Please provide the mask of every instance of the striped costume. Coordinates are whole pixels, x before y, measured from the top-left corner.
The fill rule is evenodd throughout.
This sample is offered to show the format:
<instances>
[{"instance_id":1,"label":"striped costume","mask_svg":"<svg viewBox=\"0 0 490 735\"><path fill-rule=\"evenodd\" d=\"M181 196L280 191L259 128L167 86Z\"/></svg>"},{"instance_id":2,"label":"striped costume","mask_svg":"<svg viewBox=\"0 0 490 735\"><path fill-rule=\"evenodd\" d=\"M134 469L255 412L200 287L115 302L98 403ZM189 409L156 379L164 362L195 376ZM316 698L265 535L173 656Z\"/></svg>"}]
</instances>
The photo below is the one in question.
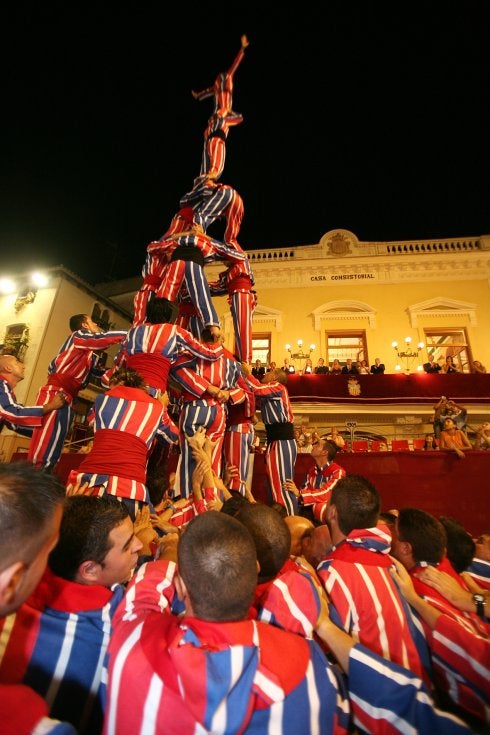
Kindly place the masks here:
<instances>
[{"instance_id":1,"label":"striped costume","mask_svg":"<svg viewBox=\"0 0 490 735\"><path fill-rule=\"evenodd\" d=\"M171 252L168 248L154 249L155 242L166 242L173 236L179 233L190 229L193 225L193 211L190 207L181 209L174 215L168 229L160 239L149 244L146 255L145 262L142 269L143 282L134 299L134 311L133 326L138 326L144 324L146 317L146 309L148 300L159 290Z\"/></svg>"},{"instance_id":2,"label":"striped costume","mask_svg":"<svg viewBox=\"0 0 490 735\"><path fill-rule=\"evenodd\" d=\"M107 711L104 734L131 735L143 732L143 722L151 722L153 735L194 735L199 732L219 732L225 735L247 732L251 735L267 732L282 735L315 732L319 734L346 732L349 716L342 681L328 664L319 647L313 642L263 623L250 620L230 623L213 623L187 617L180 619L172 615L169 608L174 596L173 577L176 566L171 562L157 561L143 565L130 583L124 604L117 610L109 650L110 656Z\"/></svg>"},{"instance_id":3,"label":"striped costume","mask_svg":"<svg viewBox=\"0 0 490 735\"><path fill-rule=\"evenodd\" d=\"M200 342L189 332L172 323L155 324L147 324L132 328L128 331L126 340L122 343L121 348L115 359L114 367L105 375L106 382L119 365L126 365L138 371L153 390L166 391L169 372L173 363L183 354L190 355L212 361L218 359L223 353L222 345L207 346Z\"/></svg>"},{"instance_id":4,"label":"striped costume","mask_svg":"<svg viewBox=\"0 0 490 735\"><path fill-rule=\"evenodd\" d=\"M176 596L173 581L176 568L174 562L158 561L142 565L130 583L124 601L117 610L109 650L110 655L107 712L103 735L133 735L144 731L144 723L152 723L152 735L187 735L210 731L230 735L245 732L249 734L297 735L304 733L341 735L351 729L351 709L356 724L368 732L401 735L411 732L469 735L470 730L459 720L436 709L422 681L411 672L383 659L358 643L352 648L349 658L349 701L346 697L345 684L336 667L331 666L316 643L262 622L208 623L195 618L178 619L170 613Z\"/></svg>"},{"instance_id":5,"label":"striped costume","mask_svg":"<svg viewBox=\"0 0 490 735\"><path fill-rule=\"evenodd\" d=\"M80 734L95 735L101 732L104 708L107 671L106 651L111 629L111 619L124 594L124 588L117 584L112 590L99 585L84 585L65 580L55 575L47 568L39 584L29 599L13 614L0 620L0 680L2 684L27 684L48 702L50 716L71 722Z\"/></svg>"},{"instance_id":6,"label":"striped costume","mask_svg":"<svg viewBox=\"0 0 490 735\"><path fill-rule=\"evenodd\" d=\"M41 426L43 417L42 407L38 406L32 406L26 407L18 403L13 390L6 375L0 375L0 432L4 426L24 436L31 436L34 429Z\"/></svg>"},{"instance_id":7,"label":"striped costume","mask_svg":"<svg viewBox=\"0 0 490 735\"><path fill-rule=\"evenodd\" d=\"M214 111L221 114L225 114L232 111L232 100L234 75L245 55L244 47L242 46L237 54L228 70L218 74L212 86L204 88L203 90L194 93L194 97L199 101L212 97L214 98Z\"/></svg>"},{"instance_id":8,"label":"striped costume","mask_svg":"<svg viewBox=\"0 0 490 735\"><path fill-rule=\"evenodd\" d=\"M417 577L417 572L427 564L423 563L413 567L409 570L416 592L434 607L444 613L439 619L433 632L424 624L431 654L437 685L442 691L446 692L455 703L483 722L490 723L490 626L484 622L474 613L460 611L438 592ZM444 558L436 568L452 576L462 588L467 589L463 580L454 570L448 559Z\"/></svg>"},{"instance_id":9,"label":"striped costume","mask_svg":"<svg viewBox=\"0 0 490 735\"><path fill-rule=\"evenodd\" d=\"M358 641L384 658L396 662L422 678L427 677L423 667L428 661L428 654L421 642L421 637L416 629L409 609L399 592L389 572L392 563L390 557L391 537L386 527L377 527L368 529L355 529L327 555L316 569L331 601L331 614L338 624Z\"/></svg>"},{"instance_id":10,"label":"striped costume","mask_svg":"<svg viewBox=\"0 0 490 735\"><path fill-rule=\"evenodd\" d=\"M224 169L226 154L226 141L230 128L238 125L243 122L243 116L238 113L229 113L223 114L214 112L210 117L204 133L204 142L202 159L200 173L200 177L211 177L215 180L219 179Z\"/></svg>"},{"instance_id":11,"label":"striped costume","mask_svg":"<svg viewBox=\"0 0 490 735\"><path fill-rule=\"evenodd\" d=\"M185 290L195 307L204 326L219 326L219 319L212 301L208 283L204 274L204 265L220 257L237 262L245 260L245 255L241 252L203 234L195 233L189 233L176 236L152 243L147 248L149 255L167 258L167 265L161 269L161 281L155 295L166 298L170 301L176 301L181 290L185 285Z\"/></svg>"},{"instance_id":12,"label":"striped costume","mask_svg":"<svg viewBox=\"0 0 490 735\"><path fill-rule=\"evenodd\" d=\"M73 416L72 405L80 390L86 386L91 375L101 376L104 371L98 367L99 358L95 351L104 350L110 346L120 342L126 337L127 331L115 331L95 333L82 329L72 333L63 344L58 353L49 365L47 382L39 391L36 402L39 407L52 400L57 392L62 391L67 403L59 409L44 415L41 428L34 430L30 444L28 455L28 461L32 462L36 468L51 468L59 461L64 441L71 427Z\"/></svg>"},{"instance_id":13,"label":"striped costume","mask_svg":"<svg viewBox=\"0 0 490 735\"><path fill-rule=\"evenodd\" d=\"M103 394L97 396L94 403L95 419L93 448L84 458L78 468L70 473L67 485L81 485L88 483L85 494L112 495L124 500L134 522L137 509L150 501L146 483L146 475L148 456L154 441L159 435L163 441L176 441L178 437L178 430L170 419L161 402L150 396L142 389L123 386L116 386Z\"/></svg>"},{"instance_id":14,"label":"striped costume","mask_svg":"<svg viewBox=\"0 0 490 735\"><path fill-rule=\"evenodd\" d=\"M204 147L200 173L203 177L211 175L215 179L220 177L224 168L226 152L226 140L230 127L235 126L243 122L243 115L232 110L232 103L234 75L245 55L244 48L241 47L233 62L227 71L219 73L215 80L213 85L193 94L198 101L214 97L214 111L208 122L204 137Z\"/></svg>"},{"instance_id":15,"label":"striped costume","mask_svg":"<svg viewBox=\"0 0 490 735\"><path fill-rule=\"evenodd\" d=\"M237 404L245 400L245 393L238 385L242 366L225 350L223 356L214 362L198 359L193 361L183 358L175 366L172 374L183 390L182 396L183 406L180 419L181 452L179 464L179 475L178 486L183 497L188 497L191 493L191 480L195 463L189 446L184 435L193 436L199 426L203 426L211 442L216 442L212 456L212 464L215 474L220 475L227 412L226 405L206 393L209 384L230 391L230 401Z\"/></svg>"},{"instance_id":16,"label":"striped costume","mask_svg":"<svg viewBox=\"0 0 490 735\"><path fill-rule=\"evenodd\" d=\"M241 249L237 240L244 214L244 207L242 198L235 189L228 185L208 182L204 183L197 181L193 189L181 198L179 205L193 207L195 222L205 232L212 223L219 219L225 219L225 230L223 239L226 244Z\"/></svg>"},{"instance_id":17,"label":"striped costume","mask_svg":"<svg viewBox=\"0 0 490 735\"><path fill-rule=\"evenodd\" d=\"M471 576L479 587L485 589L490 589L490 561L475 557L469 566L466 570Z\"/></svg>"},{"instance_id":18,"label":"striped costume","mask_svg":"<svg viewBox=\"0 0 490 735\"><path fill-rule=\"evenodd\" d=\"M253 609L258 619L307 638L314 638L313 629L318 619L320 612L320 595L317 585L319 580L314 581L310 573L298 563L289 558L278 573L272 580L257 585L255 597L253 603Z\"/></svg>"},{"instance_id":19,"label":"striped costume","mask_svg":"<svg viewBox=\"0 0 490 735\"><path fill-rule=\"evenodd\" d=\"M235 466L238 470L238 477L230 479L229 489L245 495L246 483L249 471L250 459L250 453L254 444L255 434L253 421L255 414L255 395L241 374L236 384L243 390L245 397L244 401L237 403L228 403L226 426L223 445L223 459L226 466Z\"/></svg>"},{"instance_id":20,"label":"striped costume","mask_svg":"<svg viewBox=\"0 0 490 735\"><path fill-rule=\"evenodd\" d=\"M256 293L252 290L254 283L253 273L248 260L242 262L230 265L227 270L220 273L217 281L209 284L212 295L221 295L228 294L228 300L233 321L235 339L234 344L234 350L241 362L252 363L252 325L253 315L257 301Z\"/></svg>"},{"instance_id":21,"label":"striped costume","mask_svg":"<svg viewBox=\"0 0 490 735\"><path fill-rule=\"evenodd\" d=\"M301 496L305 506L309 505L313 506L313 513L315 518L323 523L326 521L326 512L329 498L333 489L339 480L346 476L346 472L344 468L332 461L324 465L320 468L317 464L313 465L308 471L305 479L300 488Z\"/></svg>"},{"instance_id":22,"label":"striped costume","mask_svg":"<svg viewBox=\"0 0 490 735\"><path fill-rule=\"evenodd\" d=\"M298 504L294 493L284 488L285 480L294 478L294 469L297 456L297 444L294 438L294 429L293 424L294 418L287 390L285 386L277 382L272 382L263 385L250 374L247 379L253 388L256 398L259 402L262 419L266 429L267 437L267 443L265 460L269 499L284 505L289 515L296 515L298 511Z\"/></svg>"}]
</instances>

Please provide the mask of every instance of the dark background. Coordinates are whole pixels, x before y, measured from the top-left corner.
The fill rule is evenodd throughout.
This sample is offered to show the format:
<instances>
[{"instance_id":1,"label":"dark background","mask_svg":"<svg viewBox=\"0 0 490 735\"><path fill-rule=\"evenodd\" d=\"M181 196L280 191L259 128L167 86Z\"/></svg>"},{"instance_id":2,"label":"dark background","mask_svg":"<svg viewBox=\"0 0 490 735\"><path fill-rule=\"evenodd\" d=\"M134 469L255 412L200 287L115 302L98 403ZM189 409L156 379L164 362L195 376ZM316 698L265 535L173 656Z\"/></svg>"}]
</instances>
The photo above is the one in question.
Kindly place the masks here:
<instances>
[{"instance_id":1,"label":"dark background","mask_svg":"<svg viewBox=\"0 0 490 735\"><path fill-rule=\"evenodd\" d=\"M490 3L484 0L401 2L328 1L295 3L291 9L274 3L184 4L134 2L125 8L109 3L22 4L2 12L0 55L2 87L0 189L0 274L60 263L92 283L140 274L147 244L165 231L182 195L199 172L204 127L212 110L212 100L194 101L190 90L210 85L219 71L226 70L239 50L241 33L247 33L251 43L235 76L234 108L244 115L244 124L230 130L223 181L237 188L245 202L245 215L239 239L245 250L316 243L331 228L346 228L365 241L470 236L490 234L489 193L489 73Z\"/></svg>"}]
</instances>

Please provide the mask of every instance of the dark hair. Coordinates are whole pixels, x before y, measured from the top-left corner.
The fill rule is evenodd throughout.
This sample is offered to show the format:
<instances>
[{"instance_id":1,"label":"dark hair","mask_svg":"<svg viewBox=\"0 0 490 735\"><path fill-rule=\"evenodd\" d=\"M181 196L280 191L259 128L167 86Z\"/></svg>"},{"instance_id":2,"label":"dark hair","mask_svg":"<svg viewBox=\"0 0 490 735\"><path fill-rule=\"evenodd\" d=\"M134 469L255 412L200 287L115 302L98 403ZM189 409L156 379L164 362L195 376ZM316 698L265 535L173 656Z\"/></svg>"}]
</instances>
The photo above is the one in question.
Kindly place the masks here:
<instances>
[{"instance_id":1,"label":"dark hair","mask_svg":"<svg viewBox=\"0 0 490 735\"><path fill-rule=\"evenodd\" d=\"M120 384L128 387L139 388L145 390L147 387L145 380L139 372L132 368L120 366L113 374L110 380L111 387L116 384Z\"/></svg>"},{"instance_id":2,"label":"dark hair","mask_svg":"<svg viewBox=\"0 0 490 735\"><path fill-rule=\"evenodd\" d=\"M71 316L69 320L69 327L72 332L80 330L82 327L83 322L87 319L88 314L77 314Z\"/></svg>"},{"instance_id":3,"label":"dark hair","mask_svg":"<svg viewBox=\"0 0 490 735\"><path fill-rule=\"evenodd\" d=\"M206 343L213 343L218 342L219 338L219 336L212 333L210 327L205 327L201 332L201 340Z\"/></svg>"},{"instance_id":4,"label":"dark hair","mask_svg":"<svg viewBox=\"0 0 490 735\"><path fill-rule=\"evenodd\" d=\"M167 472L165 467L163 473L161 468L155 467L147 472L146 484L149 494L150 501L154 507L158 506L169 489L169 481Z\"/></svg>"},{"instance_id":5,"label":"dark hair","mask_svg":"<svg viewBox=\"0 0 490 735\"><path fill-rule=\"evenodd\" d=\"M456 572L460 573L466 570L470 564L476 552L476 545L473 539L469 533L459 522L452 518L440 515L439 520L443 526L446 532L447 541L446 548L446 554Z\"/></svg>"},{"instance_id":6,"label":"dark hair","mask_svg":"<svg viewBox=\"0 0 490 735\"><path fill-rule=\"evenodd\" d=\"M380 512L378 521L381 521L390 527L394 527L396 525L397 515L393 513L389 512Z\"/></svg>"},{"instance_id":7,"label":"dark hair","mask_svg":"<svg viewBox=\"0 0 490 735\"><path fill-rule=\"evenodd\" d=\"M337 482L332 491L330 503L336 506L338 523L340 530L346 536L354 529L372 528L377 525L380 509L380 497L374 485L365 478L359 475L348 475Z\"/></svg>"},{"instance_id":8,"label":"dark hair","mask_svg":"<svg viewBox=\"0 0 490 735\"><path fill-rule=\"evenodd\" d=\"M239 492L234 490L230 490L230 497L225 500L220 511L221 512L232 516L236 516L239 511L244 505L248 505L249 503L248 499Z\"/></svg>"},{"instance_id":9,"label":"dark hair","mask_svg":"<svg viewBox=\"0 0 490 735\"><path fill-rule=\"evenodd\" d=\"M58 542L49 555L48 564L51 570L57 575L69 581L74 581L80 566L83 562L88 560L102 564L112 545L109 540L109 535L113 528L117 527L129 517L129 513L125 505L112 496L99 497L84 495L76 495L66 499L65 507L60 529L60 534Z\"/></svg>"},{"instance_id":10,"label":"dark hair","mask_svg":"<svg viewBox=\"0 0 490 735\"><path fill-rule=\"evenodd\" d=\"M46 527L53 517L56 508L63 505L65 501L65 488L56 477L48 473L34 469L32 464L24 462L0 464L0 569L4 568L15 560L31 563L48 538Z\"/></svg>"},{"instance_id":11,"label":"dark hair","mask_svg":"<svg viewBox=\"0 0 490 735\"><path fill-rule=\"evenodd\" d=\"M154 297L148 300L146 308L146 314L145 321L151 324L170 323L175 322L178 314L178 308L176 304L165 298Z\"/></svg>"},{"instance_id":12,"label":"dark hair","mask_svg":"<svg viewBox=\"0 0 490 735\"><path fill-rule=\"evenodd\" d=\"M327 451L328 462L332 462L339 450L339 448L335 442L331 440L325 439L319 439L324 442L324 446Z\"/></svg>"},{"instance_id":13,"label":"dark hair","mask_svg":"<svg viewBox=\"0 0 490 735\"><path fill-rule=\"evenodd\" d=\"M284 520L276 510L264 504L257 503L244 506L239 512L236 517L249 531L255 543L257 557L260 566L259 575L259 582L268 581L276 576L289 556L291 544L291 536L290 531Z\"/></svg>"},{"instance_id":14,"label":"dark hair","mask_svg":"<svg viewBox=\"0 0 490 735\"><path fill-rule=\"evenodd\" d=\"M178 543L178 570L185 584L195 615L203 620L219 622L231 622L245 619L253 599L257 580L256 552L252 537L243 524L231 516L214 511L208 511L193 518L187 526Z\"/></svg>"},{"instance_id":15,"label":"dark hair","mask_svg":"<svg viewBox=\"0 0 490 735\"><path fill-rule=\"evenodd\" d=\"M397 523L397 532L399 540L411 543L413 557L416 562L427 562L433 564L440 563L444 555L447 539L444 527L435 517L422 510L414 508L401 508L399 512Z\"/></svg>"}]
</instances>

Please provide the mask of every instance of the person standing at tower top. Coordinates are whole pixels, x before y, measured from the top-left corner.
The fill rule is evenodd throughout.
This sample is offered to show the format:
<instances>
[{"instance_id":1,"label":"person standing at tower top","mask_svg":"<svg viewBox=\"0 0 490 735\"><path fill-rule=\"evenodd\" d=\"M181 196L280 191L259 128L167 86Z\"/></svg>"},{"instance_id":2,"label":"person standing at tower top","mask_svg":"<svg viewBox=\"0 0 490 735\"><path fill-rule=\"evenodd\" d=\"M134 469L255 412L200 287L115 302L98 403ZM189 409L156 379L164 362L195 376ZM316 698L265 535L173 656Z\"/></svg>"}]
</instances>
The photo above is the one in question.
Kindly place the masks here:
<instances>
[{"instance_id":1,"label":"person standing at tower top","mask_svg":"<svg viewBox=\"0 0 490 735\"><path fill-rule=\"evenodd\" d=\"M232 110L233 79L235 72L244 57L244 50L249 44L247 37L244 34L241 38L241 47L228 71L219 73L213 85L199 92L192 92L194 98L200 101L214 95L214 110L208 121L204 136L204 145L200 176L204 179L217 180L223 172L226 152L226 141L230 127L235 126L243 122L243 115Z\"/></svg>"}]
</instances>

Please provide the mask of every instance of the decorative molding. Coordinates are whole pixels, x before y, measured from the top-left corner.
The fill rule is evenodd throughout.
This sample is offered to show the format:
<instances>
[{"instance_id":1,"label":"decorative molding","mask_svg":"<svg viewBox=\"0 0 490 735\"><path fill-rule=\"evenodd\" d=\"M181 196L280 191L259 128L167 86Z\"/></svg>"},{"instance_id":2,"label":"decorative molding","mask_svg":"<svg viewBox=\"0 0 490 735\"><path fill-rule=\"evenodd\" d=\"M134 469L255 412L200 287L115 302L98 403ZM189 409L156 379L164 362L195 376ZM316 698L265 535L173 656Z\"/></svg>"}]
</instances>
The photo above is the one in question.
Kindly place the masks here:
<instances>
[{"instance_id":1,"label":"decorative molding","mask_svg":"<svg viewBox=\"0 0 490 735\"><path fill-rule=\"evenodd\" d=\"M477 323L476 312L477 305L474 303L465 302L444 297L437 297L412 305L407 309L412 327L418 327L418 317L431 317L444 318L458 316L468 317L471 325L476 327Z\"/></svg>"},{"instance_id":2,"label":"decorative molding","mask_svg":"<svg viewBox=\"0 0 490 735\"><path fill-rule=\"evenodd\" d=\"M322 319L339 320L360 320L367 319L371 328L376 328L376 313L374 309L365 302L354 300L338 300L325 303L312 312L314 319L314 329L320 332Z\"/></svg>"},{"instance_id":3,"label":"decorative molding","mask_svg":"<svg viewBox=\"0 0 490 735\"><path fill-rule=\"evenodd\" d=\"M261 305L257 305L254 311L253 318L253 325L269 322L273 322L274 325L277 332L282 332L283 326L282 320L283 312L279 310Z\"/></svg>"}]
</instances>

